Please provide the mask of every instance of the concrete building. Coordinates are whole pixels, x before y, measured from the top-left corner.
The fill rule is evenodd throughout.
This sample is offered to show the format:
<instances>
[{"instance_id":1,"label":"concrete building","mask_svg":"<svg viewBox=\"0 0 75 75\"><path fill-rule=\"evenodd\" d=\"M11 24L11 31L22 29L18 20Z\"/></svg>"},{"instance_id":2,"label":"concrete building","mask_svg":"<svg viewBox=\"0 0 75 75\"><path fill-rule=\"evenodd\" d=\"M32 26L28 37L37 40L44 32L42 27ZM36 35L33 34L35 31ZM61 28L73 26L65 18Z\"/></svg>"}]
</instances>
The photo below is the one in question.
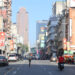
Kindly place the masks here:
<instances>
[{"instance_id":1,"label":"concrete building","mask_svg":"<svg viewBox=\"0 0 75 75\"><path fill-rule=\"evenodd\" d=\"M56 38L57 34L56 30L58 25L58 17L51 17L49 20L48 25L46 26L48 26L47 30L48 34L47 47L48 55L56 54L57 50L55 42L56 42Z\"/></svg>"},{"instance_id":2,"label":"concrete building","mask_svg":"<svg viewBox=\"0 0 75 75\"><path fill-rule=\"evenodd\" d=\"M74 18L75 17L75 14L74 14L75 13L75 2L71 0L71 1L67 0L67 5L66 5L67 6L66 9L63 12L62 16L60 17L58 24L59 26L58 26L58 31L57 32L58 32L58 37L57 38L58 38L58 49L59 51L58 52L61 52L65 54L67 52L69 55L70 53L73 54L73 52L75 52L75 29L74 29L75 28L75 19ZM72 2L71 1L72 1Z\"/></svg>"},{"instance_id":3,"label":"concrete building","mask_svg":"<svg viewBox=\"0 0 75 75\"><path fill-rule=\"evenodd\" d=\"M56 32L57 32L57 37L56 37L56 40L57 40L57 49L58 51L57 52L58 55L60 52L63 53L65 49L66 51L67 45L65 45L66 44L65 41L66 41L66 33L68 37L68 33L67 32L68 32L68 29L66 28L67 23L66 22L68 22L66 21L66 16L63 14L59 18L59 20L58 20L58 27L57 27L57 31ZM66 31L67 31L67 32Z\"/></svg>"},{"instance_id":4,"label":"concrete building","mask_svg":"<svg viewBox=\"0 0 75 75\"><path fill-rule=\"evenodd\" d=\"M6 15L4 19L5 27L5 31L7 32L8 36L9 36L11 32L10 33L11 23L12 25L11 20L11 11L12 13L11 8L12 1L10 0L4 0L4 8L2 9L6 10ZM5 13L4 14L5 16Z\"/></svg>"},{"instance_id":5,"label":"concrete building","mask_svg":"<svg viewBox=\"0 0 75 75\"><path fill-rule=\"evenodd\" d=\"M62 14L62 10L65 9L66 3L67 2L61 1L56 1L53 5L52 11L53 15L53 16L57 16Z\"/></svg>"},{"instance_id":6,"label":"concrete building","mask_svg":"<svg viewBox=\"0 0 75 75\"><path fill-rule=\"evenodd\" d=\"M47 26L48 20L39 20L38 22L37 20L36 31L36 43L37 47L36 48L36 52L38 56L39 57L41 58L39 59L43 59L45 57L46 47L45 49L46 45L45 47L46 43L45 42L46 38Z\"/></svg>"},{"instance_id":7,"label":"concrete building","mask_svg":"<svg viewBox=\"0 0 75 75\"><path fill-rule=\"evenodd\" d=\"M29 31L28 27L29 29L28 22L28 13L25 8L20 8L19 12L17 14L17 27L18 33L22 38L23 36L23 41L24 39L23 43L26 45L28 45L28 37Z\"/></svg>"},{"instance_id":8,"label":"concrete building","mask_svg":"<svg viewBox=\"0 0 75 75\"><path fill-rule=\"evenodd\" d=\"M10 29L11 32L13 44L13 50L9 50L6 52L11 53L17 53L17 35L18 37L17 30L16 23L13 23L11 26L11 31Z\"/></svg>"},{"instance_id":9,"label":"concrete building","mask_svg":"<svg viewBox=\"0 0 75 75\"><path fill-rule=\"evenodd\" d=\"M70 22L69 26L70 30L69 28L70 32L68 33L70 33L69 38L70 46L70 50L74 50L75 53L75 5L71 5L69 11L69 22ZM72 2L75 3L75 1Z\"/></svg>"},{"instance_id":10,"label":"concrete building","mask_svg":"<svg viewBox=\"0 0 75 75\"><path fill-rule=\"evenodd\" d=\"M9 41L9 37L11 37L10 26L11 28L11 0L0 0L0 32L4 33L8 36L5 36L5 39L4 46L0 46L0 54L5 54L5 53L7 49L7 43L8 45L7 41ZM0 39L0 41L1 41L1 40ZM2 47L3 47L3 48L2 49Z\"/></svg>"},{"instance_id":11,"label":"concrete building","mask_svg":"<svg viewBox=\"0 0 75 75\"><path fill-rule=\"evenodd\" d=\"M47 43L48 41L47 45L47 49L48 55L56 55L57 54L58 46L58 39L57 36L59 31L60 33L61 29L60 27L62 27L58 24L60 16L63 14L63 10L66 9L66 2L64 1L57 1L53 4L52 11L53 15L54 16L50 17L47 27L48 27L47 30L48 34L48 38ZM59 28L59 29L58 30L58 28Z\"/></svg>"}]
</instances>

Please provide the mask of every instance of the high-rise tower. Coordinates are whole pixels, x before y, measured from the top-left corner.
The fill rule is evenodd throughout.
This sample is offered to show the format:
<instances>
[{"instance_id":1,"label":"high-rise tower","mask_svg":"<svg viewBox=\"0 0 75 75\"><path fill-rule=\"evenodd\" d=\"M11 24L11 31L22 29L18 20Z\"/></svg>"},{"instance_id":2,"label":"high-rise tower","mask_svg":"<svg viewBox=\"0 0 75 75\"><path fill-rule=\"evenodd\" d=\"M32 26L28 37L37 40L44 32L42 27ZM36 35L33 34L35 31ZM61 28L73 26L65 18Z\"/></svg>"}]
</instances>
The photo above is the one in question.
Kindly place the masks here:
<instances>
[{"instance_id":1,"label":"high-rise tower","mask_svg":"<svg viewBox=\"0 0 75 75\"><path fill-rule=\"evenodd\" d=\"M22 38L23 36L24 44L27 45L28 45L28 13L25 8L20 8L19 12L17 14L17 27L18 33Z\"/></svg>"}]
</instances>

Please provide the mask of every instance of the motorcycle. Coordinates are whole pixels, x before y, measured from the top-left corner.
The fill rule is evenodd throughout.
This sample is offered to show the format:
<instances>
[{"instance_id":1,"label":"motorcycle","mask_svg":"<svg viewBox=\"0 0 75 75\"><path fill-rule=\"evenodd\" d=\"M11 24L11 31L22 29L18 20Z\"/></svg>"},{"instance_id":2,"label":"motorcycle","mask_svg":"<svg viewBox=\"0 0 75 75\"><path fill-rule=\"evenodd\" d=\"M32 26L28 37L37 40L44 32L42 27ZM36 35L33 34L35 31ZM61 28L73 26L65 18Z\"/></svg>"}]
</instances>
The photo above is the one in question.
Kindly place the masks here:
<instances>
[{"instance_id":1,"label":"motorcycle","mask_svg":"<svg viewBox=\"0 0 75 75\"><path fill-rule=\"evenodd\" d=\"M64 68L64 63L60 63L59 62L58 67L60 70L61 72Z\"/></svg>"}]
</instances>

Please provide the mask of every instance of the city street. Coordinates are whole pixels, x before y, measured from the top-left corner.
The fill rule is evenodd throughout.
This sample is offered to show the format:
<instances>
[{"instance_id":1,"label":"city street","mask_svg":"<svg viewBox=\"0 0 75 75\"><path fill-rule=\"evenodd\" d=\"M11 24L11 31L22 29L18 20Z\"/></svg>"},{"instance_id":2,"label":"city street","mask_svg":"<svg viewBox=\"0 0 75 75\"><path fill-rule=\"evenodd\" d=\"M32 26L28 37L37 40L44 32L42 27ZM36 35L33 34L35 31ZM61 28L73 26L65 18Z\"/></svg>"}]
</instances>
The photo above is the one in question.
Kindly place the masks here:
<instances>
[{"instance_id":1,"label":"city street","mask_svg":"<svg viewBox=\"0 0 75 75\"><path fill-rule=\"evenodd\" d=\"M9 66L4 67L6 66L0 66L0 75L75 75L75 65L65 65L65 69L62 71L58 70L57 65L57 64L53 62L49 62L48 60L32 60L32 64L30 68L29 68L28 64L28 60L23 60L25 61L21 61L14 63L16 62L12 63L12 61L9 65Z\"/></svg>"}]
</instances>

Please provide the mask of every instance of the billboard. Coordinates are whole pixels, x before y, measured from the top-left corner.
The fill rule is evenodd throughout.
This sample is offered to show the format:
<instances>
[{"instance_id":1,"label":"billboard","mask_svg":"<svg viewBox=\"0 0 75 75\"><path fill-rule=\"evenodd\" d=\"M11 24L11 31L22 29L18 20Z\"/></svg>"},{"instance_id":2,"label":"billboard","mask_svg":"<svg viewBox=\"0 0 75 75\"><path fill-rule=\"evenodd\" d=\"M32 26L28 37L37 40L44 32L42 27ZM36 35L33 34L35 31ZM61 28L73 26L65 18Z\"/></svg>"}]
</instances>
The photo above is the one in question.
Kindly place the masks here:
<instances>
[{"instance_id":1,"label":"billboard","mask_svg":"<svg viewBox=\"0 0 75 75\"><path fill-rule=\"evenodd\" d=\"M67 50L70 50L70 42L67 42Z\"/></svg>"},{"instance_id":2,"label":"billboard","mask_svg":"<svg viewBox=\"0 0 75 75\"><path fill-rule=\"evenodd\" d=\"M13 40L9 40L10 44L10 50L13 50L14 49L14 45Z\"/></svg>"},{"instance_id":3,"label":"billboard","mask_svg":"<svg viewBox=\"0 0 75 75\"><path fill-rule=\"evenodd\" d=\"M3 28L3 18L4 17L0 16L0 30L4 29Z\"/></svg>"},{"instance_id":4,"label":"billboard","mask_svg":"<svg viewBox=\"0 0 75 75\"><path fill-rule=\"evenodd\" d=\"M72 35L72 19L70 19L70 38Z\"/></svg>"},{"instance_id":5,"label":"billboard","mask_svg":"<svg viewBox=\"0 0 75 75\"><path fill-rule=\"evenodd\" d=\"M0 7L4 7L4 3L3 0L0 0Z\"/></svg>"},{"instance_id":6,"label":"billboard","mask_svg":"<svg viewBox=\"0 0 75 75\"><path fill-rule=\"evenodd\" d=\"M5 33L4 32L0 32L0 46L4 46L5 44Z\"/></svg>"},{"instance_id":7,"label":"billboard","mask_svg":"<svg viewBox=\"0 0 75 75\"><path fill-rule=\"evenodd\" d=\"M45 44L43 42L42 44L41 42L40 47L44 48Z\"/></svg>"},{"instance_id":8,"label":"billboard","mask_svg":"<svg viewBox=\"0 0 75 75\"><path fill-rule=\"evenodd\" d=\"M45 40L44 36L41 36L41 40Z\"/></svg>"},{"instance_id":9,"label":"billboard","mask_svg":"<svg viewBox=\"0 0 75 75\"><path fill-rule=\"evenodd\" d=\"M70 7L75 7L75 0L70 0Z\"/></svg>"},{"instance_id":10,"label":"billboard","mask_svg":"<svg viewBox=\"0 0 75 75\"><path fill-rule=\"evenodd\" d=\"M46 27L41 27L41 32L44 32L45 28Z\"/></svg>"},{"instance_id":11,"label":"billboard","mask_svg":"<svg viewBox=\"0 0 75 75\"><path fill-rule=\"evenodd\" d=\"M67 41L65 37L63 40L63 49L65 50L67 47Z\"/></svg>"}]
</instances>

